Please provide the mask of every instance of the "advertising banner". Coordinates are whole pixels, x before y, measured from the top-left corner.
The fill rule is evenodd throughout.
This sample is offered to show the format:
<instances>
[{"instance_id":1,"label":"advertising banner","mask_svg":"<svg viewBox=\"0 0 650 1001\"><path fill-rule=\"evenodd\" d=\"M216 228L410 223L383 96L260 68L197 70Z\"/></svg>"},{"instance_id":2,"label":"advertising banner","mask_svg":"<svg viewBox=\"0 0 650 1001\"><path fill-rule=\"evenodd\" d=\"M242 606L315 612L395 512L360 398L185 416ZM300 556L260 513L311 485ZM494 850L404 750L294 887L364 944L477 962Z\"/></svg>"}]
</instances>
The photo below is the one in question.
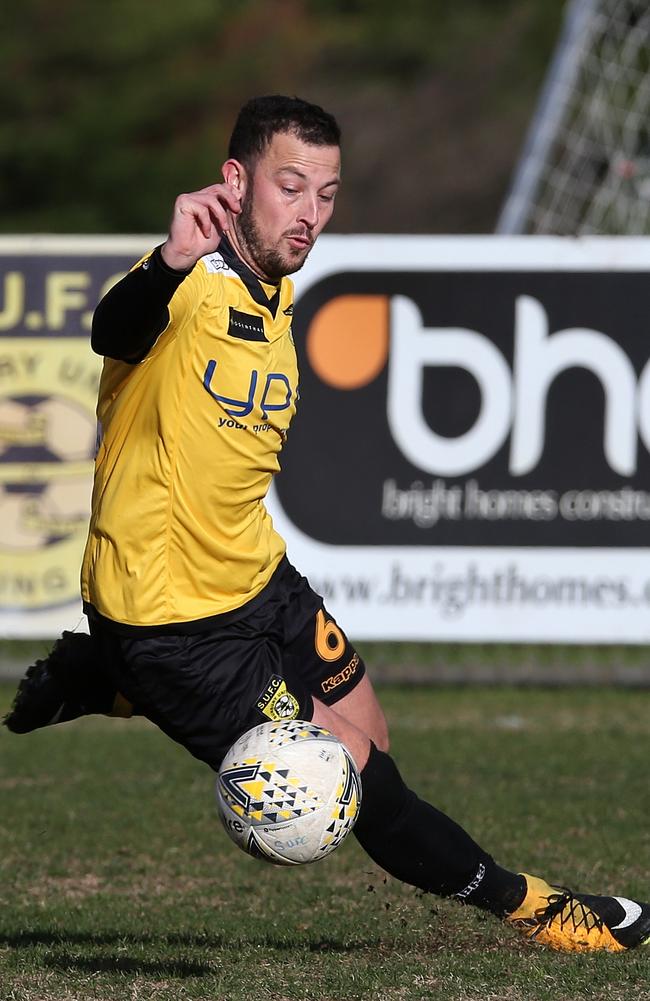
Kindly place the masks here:
<instances>
[{"instance_id":1,"label":"advertising banner","mask_svg":"<svg viewBox=\"0 0 650 1001\"><path fill-rule=\"evenodd\" d=\"M271 507L278 527L288 539L290 555L304 570L352 635L361 638L644 643L650 639L650 364L650 243L637 239L474 238L332 238L316 250L297 282L295 333L301 363L300 414L291 431Z\"/></svg>"},{"instance_id":2,"label":"advertising banner","mask_svg":"<svg viewBox=\"0 0 650 1001\"><path fill-rule=\"evenodd\" d=\"M650 641L650 355L649 320L650 241L634 239L351 237L322 237L296 281L293 333L300 360L300 399L269 506L291 559L321 593L348 633L358 639L642 643ZM92 310L102 293L160 236L134 238L0 240L0 632L5 635L53 636L80 618L78 579L88 515L95 436L94 408L101 362L87 345Z\"/></svg>"},{"instance_id":3,"label":"advertising banner","mask_svg":"<svg viewBox=\"0 0 650 1001\"><path fill-rule=\"evenodd\" d=\"M63 628L74 629L80 620L79 571L88 525L96 435L95 405L102 361L90 350L89 337L93 309L100 297L149 245L152 238L127 239L42 238L0 239L0 636L56 637Z\"/></svg>"}]
</instances>

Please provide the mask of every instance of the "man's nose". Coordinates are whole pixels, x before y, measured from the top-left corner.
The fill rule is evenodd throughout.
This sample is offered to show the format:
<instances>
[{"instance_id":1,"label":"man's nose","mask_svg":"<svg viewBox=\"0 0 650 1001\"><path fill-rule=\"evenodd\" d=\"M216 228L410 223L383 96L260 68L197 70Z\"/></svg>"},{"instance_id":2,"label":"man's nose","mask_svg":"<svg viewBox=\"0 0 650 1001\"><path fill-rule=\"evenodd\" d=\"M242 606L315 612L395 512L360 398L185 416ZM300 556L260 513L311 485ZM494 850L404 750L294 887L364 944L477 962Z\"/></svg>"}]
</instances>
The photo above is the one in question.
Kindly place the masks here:
<instances>
[{"instance_id":1,"label":"man's nose","mask_svg":"<svg viewBox=\"0 0 650 1001\"><path fill-rule=\"evenodd\" d=\"M316 197L306 197L301 203L299 217L299 221L305 224L309 229L313 229L317 224L319 217L319 206Z\"/></svg>"}]
</instances>

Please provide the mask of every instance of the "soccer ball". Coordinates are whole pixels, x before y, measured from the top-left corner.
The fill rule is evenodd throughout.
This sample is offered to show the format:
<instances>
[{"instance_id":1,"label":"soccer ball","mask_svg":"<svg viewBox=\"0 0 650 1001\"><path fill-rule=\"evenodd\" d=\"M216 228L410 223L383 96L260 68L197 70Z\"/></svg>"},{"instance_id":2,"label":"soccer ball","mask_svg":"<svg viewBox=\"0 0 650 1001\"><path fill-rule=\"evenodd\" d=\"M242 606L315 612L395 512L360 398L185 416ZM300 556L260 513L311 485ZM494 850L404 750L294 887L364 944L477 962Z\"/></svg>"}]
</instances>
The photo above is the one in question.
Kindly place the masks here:
<instances>
[{"instance_id":1,"label":"soccer ball","mask_svg":"<svg viewBox=\"0 0 650 1001\"><path fill-rule=\"evenodd\" d=\"M216 787L218 809L226 831L235 843L247 853L275 864L292 865L313 862L331 853L343 840L355 824L361 801L361 783L358 771L348 751L333 734L308 722L296 720L262 723L240 737L226 755L219 771Z\"/></svg>"}]
</instances>

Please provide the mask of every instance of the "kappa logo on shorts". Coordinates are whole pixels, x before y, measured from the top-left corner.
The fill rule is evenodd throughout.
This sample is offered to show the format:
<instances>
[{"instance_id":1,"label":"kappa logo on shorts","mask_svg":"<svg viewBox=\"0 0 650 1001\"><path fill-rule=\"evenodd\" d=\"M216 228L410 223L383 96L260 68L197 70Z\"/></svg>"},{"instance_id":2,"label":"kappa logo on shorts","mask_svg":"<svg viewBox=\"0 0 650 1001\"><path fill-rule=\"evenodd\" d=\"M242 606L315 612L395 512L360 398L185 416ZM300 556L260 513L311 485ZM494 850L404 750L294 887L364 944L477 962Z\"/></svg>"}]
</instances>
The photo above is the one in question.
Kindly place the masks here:
<instances>
[{"instance_id":1,"label":"kappa logo on shorts","mask_svg":"<svg viewBox=\"0 0 650 1001\"><path fill-rule=\"evenodd\" d=\"M333 689L346 682L355 674L359 663L359 655L355 652L349 663L337 674L328 678L321 683L321 687L324 693L328 693Z\"/></svg>"},{"instance_id":2,"label":"kappa logo on shorts","mask_svg":"<svg viewBox=\"0 0 650 1001\"><path fill-rule=\"evenodd\" d=\"M285 681L281 677L274 675L266 689L257 700L256 705L259 711L269 719L273 721L278 721L297 718L299 710L298 700L287 690Z\"/></svg>"}]
</instances>

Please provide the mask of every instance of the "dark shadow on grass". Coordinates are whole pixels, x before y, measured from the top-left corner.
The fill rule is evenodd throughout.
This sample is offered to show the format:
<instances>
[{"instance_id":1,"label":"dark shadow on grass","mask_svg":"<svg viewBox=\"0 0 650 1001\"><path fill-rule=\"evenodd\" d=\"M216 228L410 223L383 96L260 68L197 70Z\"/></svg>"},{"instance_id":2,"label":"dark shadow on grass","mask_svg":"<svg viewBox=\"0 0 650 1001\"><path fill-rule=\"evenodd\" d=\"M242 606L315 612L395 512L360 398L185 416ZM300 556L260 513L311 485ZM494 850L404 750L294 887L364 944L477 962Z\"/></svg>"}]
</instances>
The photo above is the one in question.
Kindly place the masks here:
<instances>
[{"instance_id":1,"label":"dark shadow on grass","mask_svg":"<svg viewBox=\"0 0 650 1001\"><path fill-rule=\"evenodd\" d=\"M38 946L48 947L82 945L97 947L119 945L123 947L152 945L159 949L167 945L176 947L218 949L233 952L248 948L262 947L282 951L293 951L302 949L311 952L328 952L346 954L365 951L379 946L382 938L376 937L353 941L343 941L334 937L323 937L313 940L297 936L280 937L272 933L252 934L248 936L229 936L219 933L206 932L170 933L126 933L117 931L87 932L43 929L35 930L0 933L0 945L17 949L26 949Z\"/></svg>"},{"instance_id":2,"label":"dark shadow on grass","mask_svg":"<svg viewBox=\"0 0 650 1001\"><path fill-rule=\"evenodd\" d=\"M99 957L80 957L62 950L43 958L43 966L62 971L73 970L90 974L105 973L109 974L113 973L184 979L204 976L214 971L209 965L185 960L151 960L130 958L122 955L111 955Z\"/></svg>"}]
</instances>

